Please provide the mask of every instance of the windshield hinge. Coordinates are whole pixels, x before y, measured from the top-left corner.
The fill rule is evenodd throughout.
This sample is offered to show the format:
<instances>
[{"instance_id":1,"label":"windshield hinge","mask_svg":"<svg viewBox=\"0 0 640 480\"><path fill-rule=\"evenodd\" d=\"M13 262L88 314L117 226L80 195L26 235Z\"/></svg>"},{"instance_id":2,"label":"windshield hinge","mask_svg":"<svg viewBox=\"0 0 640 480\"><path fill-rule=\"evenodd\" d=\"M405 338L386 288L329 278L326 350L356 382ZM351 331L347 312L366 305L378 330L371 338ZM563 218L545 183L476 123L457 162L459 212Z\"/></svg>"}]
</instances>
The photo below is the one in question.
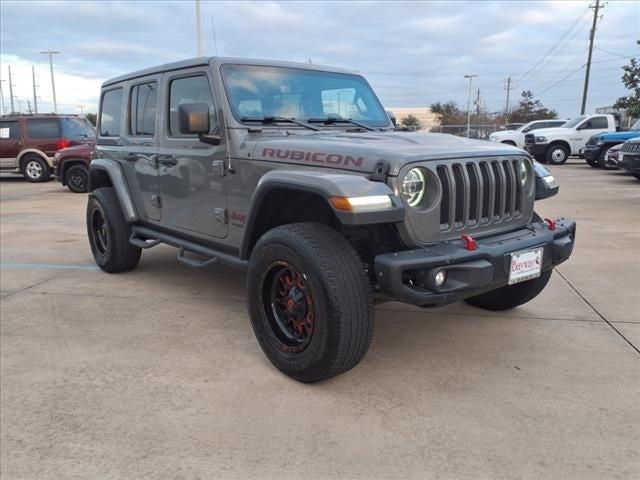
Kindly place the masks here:
<instances>
[{"instance_id":1,"label":"windshield hinge","mask_svg":"<svg viewBox=\"0 0 640 480\"><path fill-rule=\"evenodd\" d=\"M388 162L381 160L376 163L373 173L368 176L369 180L373 181L386 183L390 170L390 166Z\"/></svg>"}]
</instances>

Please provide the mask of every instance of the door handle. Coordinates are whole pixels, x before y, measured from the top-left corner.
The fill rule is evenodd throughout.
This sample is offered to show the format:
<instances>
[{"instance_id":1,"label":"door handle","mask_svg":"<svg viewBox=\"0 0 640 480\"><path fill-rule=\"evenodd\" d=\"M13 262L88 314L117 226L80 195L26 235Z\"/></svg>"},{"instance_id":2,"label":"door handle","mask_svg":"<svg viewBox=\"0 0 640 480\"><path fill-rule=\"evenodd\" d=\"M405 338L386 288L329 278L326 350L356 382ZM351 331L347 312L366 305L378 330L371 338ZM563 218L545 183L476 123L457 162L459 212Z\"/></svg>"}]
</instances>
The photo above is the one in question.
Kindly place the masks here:
<instances>
[{"instance_id":1,"label":"door handle","mask_svg":"<svg viewBox=\"0 0 640 480\"><path fill-rule=\"evenodd\" d=\"M165 166L174 166L178 164L178 160L173 156L168 155L158 156L158 164Z\"/></svg>"}]
</instances>

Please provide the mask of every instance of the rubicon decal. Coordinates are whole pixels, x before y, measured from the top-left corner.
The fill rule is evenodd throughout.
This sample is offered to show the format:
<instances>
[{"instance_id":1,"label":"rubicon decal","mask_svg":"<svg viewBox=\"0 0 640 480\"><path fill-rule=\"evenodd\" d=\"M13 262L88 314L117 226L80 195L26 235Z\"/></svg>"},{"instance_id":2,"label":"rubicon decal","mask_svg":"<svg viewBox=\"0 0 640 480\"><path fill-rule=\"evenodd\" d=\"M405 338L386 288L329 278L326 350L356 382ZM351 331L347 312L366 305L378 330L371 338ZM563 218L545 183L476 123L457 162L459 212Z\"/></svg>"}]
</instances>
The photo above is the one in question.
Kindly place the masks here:
<instances>
[{"instance_id":1,"label":"rubicon decal","mask_svg":"<svg viewBox=\"0 0 640 480\"><path fill-rule=\"evenodd\" d=\"M361 167L364 161L364 157L356 157L334 153L314 152L308 152L297 150L288 150L282 149L264 148L262 154L265 157L283 160L289 160L313 163L319 163L335 165L352 166Z\"/></svg>"}]
</instances>

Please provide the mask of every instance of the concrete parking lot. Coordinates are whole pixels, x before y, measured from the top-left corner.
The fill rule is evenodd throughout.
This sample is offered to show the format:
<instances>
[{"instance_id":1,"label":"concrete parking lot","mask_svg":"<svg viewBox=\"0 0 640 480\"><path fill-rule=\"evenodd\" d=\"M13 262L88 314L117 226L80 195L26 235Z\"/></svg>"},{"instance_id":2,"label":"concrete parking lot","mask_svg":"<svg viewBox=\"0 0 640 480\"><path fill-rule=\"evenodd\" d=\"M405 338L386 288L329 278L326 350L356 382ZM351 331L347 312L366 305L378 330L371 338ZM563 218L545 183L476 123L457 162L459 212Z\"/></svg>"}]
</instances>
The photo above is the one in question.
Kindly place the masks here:
<instances>
[{"instance_id":1,"label":"concrete parking lot","mask_svg":"<svg viewBox=\"0 0 640 480\"><path fill-rule=\"evenodd\" d=\"M353 371L322 384L301 385L277 372L263 355L253 335L246 311L243 275L221 266L195 271L176 262L174 249L159 247L144 253L138 270L113 276L95 268L86 239L84 222L85 196L71 193L55 182L28 184L20 178L0 178L1 210L0 476L4 479L236 478L311 479L331 478L556 479L638 479L640 470L640 182L621 173L595 170L576 159L552 171L561 184L560 195L538 204L543 216L572 216L578 220L578 236L573 258L555 273L548 288L534 302L509 312L491 313L460 304L437 310L424 310L395 303L378 306L375 338L366 359Z\"/></svg>"}]
</instances>

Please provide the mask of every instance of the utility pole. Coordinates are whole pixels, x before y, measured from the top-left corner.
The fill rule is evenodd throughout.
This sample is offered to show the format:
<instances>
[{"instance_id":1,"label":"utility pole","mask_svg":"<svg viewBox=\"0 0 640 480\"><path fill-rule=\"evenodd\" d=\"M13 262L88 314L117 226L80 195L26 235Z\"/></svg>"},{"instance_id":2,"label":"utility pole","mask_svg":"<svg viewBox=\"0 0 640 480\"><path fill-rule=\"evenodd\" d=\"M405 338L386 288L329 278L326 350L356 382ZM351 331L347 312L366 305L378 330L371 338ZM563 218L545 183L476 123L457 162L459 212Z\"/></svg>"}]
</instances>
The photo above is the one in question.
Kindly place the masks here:
<instances>
[{"instance_id":1,"label":"utility pole","mask_svg":"<svg viewBox=\"0 0 640 480\"><path fill-rule=\"evenodd\" d=\"M470 135L470 124L471 106L472 84L472 80L473 78L479 76L474 74L475 75L464 75L464 78L468 78L469 80L469 91L468 95L467 116L467 131L466 135L468 139Z\"/></svg>"},{"instance_id":2,"label":"utility pole","mask_svg":"<svg viewBox=\"0 0 640 480\"><path fill-rule=\"evenodd\" d=\"M12 114L15 112L14 103L12 79L10 65L8 66L8 70L9 80L8 78L9 84L10 102L11 110L10 114Z\"/></svg>"},{"instance_id":3,"label":"utility pole","mask_svg":"<svg viewBox=\"0 0 640 480\"><path fill-rule=\"evenodd\" d=\"M54 109L54 113L57 113L57 103L55 87L54 76L53 68L52 57L55 54L59 54L60 52L58 51L49 50L40 52L42 54L47 54L49 58L50 68L51 80L53 95Z\"/></svg>"},{"instance_id":4,"label":"utility pole","mask_svg":"<svg viewBox=\"0 0 640 480\"><path fill-rule=\"evenodd\" d=\"M31 103L29 99L27 99L28 111L29 115L33 114L32 113L31 107Z\"/></svg>"},{"instance_id":5,"label":"utility pole","mask_svg":"<svg viewBox=\"0 0 640 480\"><path fill-rule=\"evenodd\" d=\"M78 105L79 108L81 112L81 115L84 115L84 108L85 106L81 104L82 105Z\"/></svg>"},{"instance_id":6,"label":"utility pole","mask_svg":"<svg viewBox=\"0 0 640 480\"><path fill-rule=\"evenodd\" d=\"M505 117L508 121L508 117L510 112L510 108L509 104L510 100L510 92L512 88L511 85L511 76L509 76L507 80L506 93Z\"/></svg>"},{"instance_id":7,"label":"utility pole","mask_svg":"<svg viewBox=\"0 0 640 480\"><path fill-rule=\"evenodd\" d=\"M218 56L217 41L216 36L214 18L212 14L211 16L211 22L213 39L215 56L217 57Z\"/></svg>"},{"instance_id":8,"label":"utility pole","mask_svg":"<svg viewBox=\"0 0 640 480\"><path fill-rule=\"evenodd\" d=\"M197 52L197 56L202 56L202 45L201 32L200 9L200 0L195 0L195 8L196 34Z\"/></svg>"},{"instance_id":9,"label":"utility pole","mask_svg":"<svg viewBox=\"0 0 640 480\"><path fill-rule=\"evenodd\" d=\"M596 0L595 6L590 6L594 11L593 19L592 28L590 32L590 39L587 63L586 66L585 78L582 102L581 111L581 115L584 115L586 109L586 105L589 81L591 63L592 59L592 54L598 14L599 9L604 8L600 6L600 0Z\"/></svg>"},{"instance_id":10,"label":"utility pole","mask_svg":"<svg viewBox=\"0 0 640 480\"><path fill-rule=\"evenodd\" d=\"M0 80L0 115L4 114L5 112L4 100L4 96L2 88L2 83L6 81L4 80Z\"/></svg>"},{"instance_id":11,"label":"utility pole","mask_svg":"<svg viewBox=\"0 0 640 480\"><path fill-rule=\"evenodd\" d=\"M481 91L478 87L477 91L477 95L475 103L476 105L476 121L477 123L480 113L480 97Z\"/></svg>"},{"instance_id":12,"label":"utility pole","mask_svg":"<svg viewBox=\"0 0 640 480\"><path fill-rule=\"evenodd\" d=\"M33 65L32 68L32 73L33 93L34 111L36 115L38 113L37 102L36 85L35 74L35 70Z\"/></svg>"}]
</instances>

